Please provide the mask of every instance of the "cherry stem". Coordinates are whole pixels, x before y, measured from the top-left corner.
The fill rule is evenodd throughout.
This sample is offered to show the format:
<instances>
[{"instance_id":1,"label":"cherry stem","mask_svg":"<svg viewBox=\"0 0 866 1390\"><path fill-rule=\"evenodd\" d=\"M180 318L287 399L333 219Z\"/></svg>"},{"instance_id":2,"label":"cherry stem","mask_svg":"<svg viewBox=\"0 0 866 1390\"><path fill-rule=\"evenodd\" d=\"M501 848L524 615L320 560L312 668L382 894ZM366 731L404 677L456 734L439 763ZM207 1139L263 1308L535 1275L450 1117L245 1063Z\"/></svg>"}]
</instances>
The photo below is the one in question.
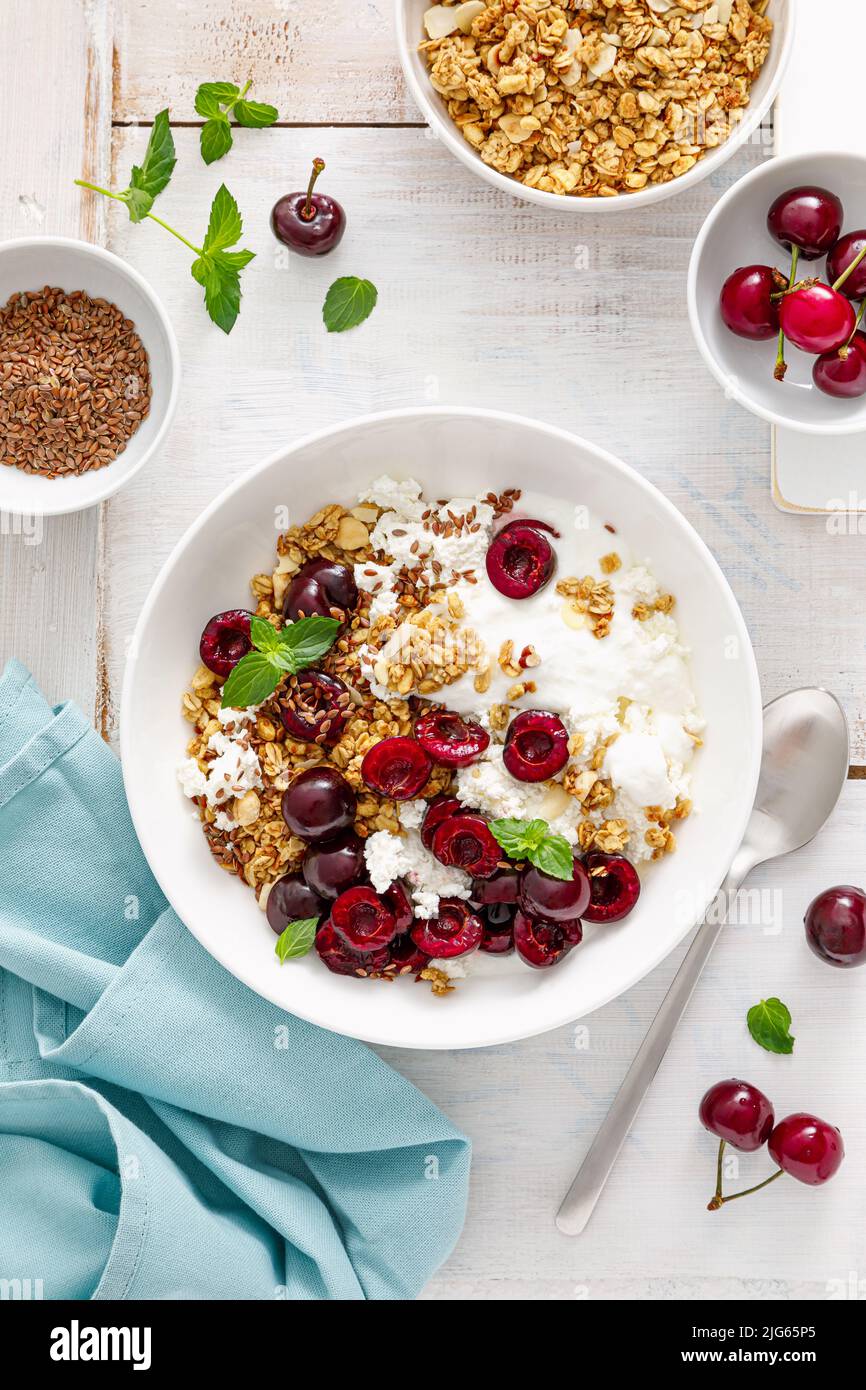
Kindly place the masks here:
<instances>
[{"instance_id":1,"label":"cherry stem","mask_svg":"<svg viewBox=\"0 0 866 1390\"><path fill-rule=\"evenodd\" d=\"M774 372L774 378L778 381L783 381L787 370L787 364L785 360L785 340L784 331L780 328L779 333L777 354ZM799 249L795 244L792 248L792 255L788 286L789 290L794 286L796 274L799 257Z\"/></svg>"},{"instance_id":2,"label":"cherry stem","mask_svg":"<svg viewBox=\"0 0 866 1390\"><path fill-rule=\"evenodd\" d=\"M311 176L308 185L305 204L300 214L307 220L311 220L315 214L312 204L312 195L315 184L319 176L325 167L325 163L322 159L317 157L313 160Z\"/></svg>"},{"instance_id":3,"label":"cherry stem","mask_svg":"<svg viewBox=\"0 0 866 1390\"><path fill-rule=\"evenodd\" d=\"M837 292L853 272L859 265L866 254L866 242L852 262L831 287Z\"/></svg>"},{"instance_id":4,"label":"cherry stem","mask_svg":"<svg viewBox=\"0 0 866 1390\"><path fill-rule=\"evenodd\" d=\"M861 302L852 331L847 341L838 351L838 355L842 361L846 361L848 357L850 348L864 315L864 310L866 310L866 297Z\"/></svg>"},{"instance_id":5,"label":"cherry stem","mask_svg":"<svg viewBox=\"0 0 866 1390\"><path fill-rule=\"evenodd\" d=\"M722 1195L723 1167L723 1158L726 1145L726 1141L721 1139L718 1153L716 1190L713 1198L708 1205L708 1210L718 1210L725 1200Z\"/></svg>"},{"instance_id":6,"label":"cherry stem","mask_svg":"<svg viewBox=\"0 0 866 1390\"><path fill-rule=\"evenodd\" d=\"M780 1168L759 1184L734 1194L723 1196L718 1192L709 1205L707 1210L717 1210L723 1205L756 1192L766 1187L778 1178L783 1175L784 1170Z\"/></svg>"}]
</instances>

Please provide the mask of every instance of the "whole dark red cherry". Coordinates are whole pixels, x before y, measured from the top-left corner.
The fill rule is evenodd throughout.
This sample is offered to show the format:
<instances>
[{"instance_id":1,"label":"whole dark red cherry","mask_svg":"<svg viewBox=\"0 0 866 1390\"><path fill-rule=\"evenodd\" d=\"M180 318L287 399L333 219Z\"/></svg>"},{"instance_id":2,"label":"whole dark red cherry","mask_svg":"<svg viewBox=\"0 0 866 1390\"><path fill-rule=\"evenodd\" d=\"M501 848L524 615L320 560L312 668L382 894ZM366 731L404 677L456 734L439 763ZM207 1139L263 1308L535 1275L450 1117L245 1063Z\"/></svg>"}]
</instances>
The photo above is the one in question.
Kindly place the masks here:
<instances>
[{"instance_id":1,"label":"whole dark red cherry","mask_svg":"<svg viewBox=\"0 0 866 1390\"><path fill-rule=\"evenodd\" d=\"M266 905L266 917L273 931L279 936L290 922L315 918L321 920L327 913L327 905L321 896L308 885L300 874L288 874L273 884L268 894Z\"/></svg>"},{"instance_id":2,"label":"whole dark red cherry","mask_svg":"<svg viewBox=\"0 0 866 1390\"><path fill-rule=\"evenodd\" d=\"M322 159L314 158L311 177L306 191L290 193L277 200L271 214L271 225L274 235L290 249L304 256L313 257L327 254L338 245L344 233L346 222L345 213L339 202L327 195L313 192L317 179L326 166Z\"/></svg>"},{"instance_id":3,"label":"whole dark red cherry","mask_svg":"<svg viewBox=\"0 0 866 1390\"><path fill-rule=\"evenodd\" d=\"M357 798L352 788L336 769L325 767L313 767L301 772L288 787L282 797L282 815L290 831L305 840L318 843L332 839L351 826L355 817Z\"/></svg>"},{"instance_id":4,"label":"whole dark red cherry","mask_svg":"<svg viewBox=\"0 0 866 1390\"><path fill-rule=\"evenodd\" d=\"M734 1147L746 1152L756 1151L767 1142L773 1129L774 1119L773 1108L768 1098L757 1088L736 1078L717 1083L707 1091L700 1102L699 1115L701 1122L707 1130Z\"/></svg>"},{"instance_id":5,"label":"whole dark red cherry","mask_svg":"<svg viewBox=\"0 0 866 1390\"><path fill-rule=\"evenodd\" d=\"M829 190L816 186L801 186L782 193L773 203L768 213L767 224L771 235L789 250L794 246L798 247L801 258L808 260L815 260L826 254L839 238L843 220L843 206L840 199Z\"/></svg>"},{"instance_id":6,"label":"whole dark red cherry","mask_svg":"<svg viewBox=\"0 0 866 1390\"><path fill-rule=\"evenodd\" d=\"M303 877L311 889L322 898L334 899L347 888L365 881L367 874L363 840L352 830L346 830L323 844L311 846L304 859L302 867Z\"/></svg>"},{"instance_id":7,"label":"whole dark red cherry","mask_svg":"<svg viewBox=\"0 0 866 1390\"><path fill-rule=\"evenodd\" d=\"M803 351L817 355L837 350L848 341L855 329L856 317L851 303L841 293L826 285L816 283L787 293L780 302L779 319L781 328L786 338Z\"/></svg>"},{"instance_id":8,"label":"whole dark red cherry","mask_svg":"<svg viewBox=\"0 0 866 1390\"><path fill-rule=\"evenodd\" d=\"M807 1185L821 1185L834 1176L844 1159L845 1151L842 1136L838 1128L810 1114L799 1112L786 1117L775 1126L769 1139L769 1151L773 1159L784 1172Z\"/></svg>"},{"instance_id":9,"label":"whole dark red cherry","mask_svg":"<svg viewBox=\"0 0 866 1390\"><path fill-rule=\"evenodd\" d=\"M826 394L839 399L854 399L866 394L866 335L858 330L849 343L836 351L823 354L816 359L813 365L812 376L816 387Z\"/></svg>"},{"instance_id":10,"label":"whole dark red cherry","mask_svg":"<svg viewBox=\"0 0 866 1390\"><path fill-rule=\"evenodd\" d=\"M842 236L831 249L827 257L826 278L830 284L834 284L857 258L866 246L866 230L858 230ZM865 256L840 287L840 292L852 299L859 300L866 296L866 256Z\"/></svg>"},{"instance_id":11,"label":"whole dark red cherry","mask_svg":"<svg viewBox=\"0 0 866 1390\"><path fill-rule=\"evenodd\" d=\"M779 330L779 305L770 297L781 288L776 282L776 273L772 267L761 265L750 265L736 270L725 281L720 294L720 310L723 321L731 332L746 339L758 341L775 337Z\"/></svg>"},{"instance_id":12,"label":"whole dark red cherry","mask_svg":"<svg viewBox=\"0 0 866 1390\"><path fill-rule=\"evenodd\" d=\"M489 878L478 878L473 881L471 900L481 906L500 905L512 905L518 902L520 879L520 873L515 868L499 869Z\"/></svg>"},{"instance_id":13,"label":"whole dark red cherry","mask_svg":"<svg viewBox=\"0 0 866 1390\"><path fill-rule=\"evenodd\" d=\"M590 902L591 891L589 876L582 862L575 858L573 862L573 874L571 879L565 880L554 877L533 866L529 867L522 873L519 894L520 906L526 914L558 923L580 918Z\"/></svg>"},{"instance_id":14,"label":"whole dark red cherry","mask_svg":"<svg viewBox=\"0 0 866 1390\"><path fill-rule=\"evenodd\" d=\"M329 617L344 616L356 607L358 599L358 591L353 572L346 566L329 559L311 560L301 568L293 578L286 592L283 605L283 617L292 621L315 615Z\"/></svg>"},{"instance_id":15,"label":"whole dark red cherry","mask_svg":"<svg viewBox=\"0 0 866 1390\"><path fill-rule=\"evenodd\" d=\"M809 906L804 919L808 944L814 953L828 964L842 968L849 968L866 964L866 894L857 887L845 885L831 888L819 894Z\"/></svg>"}]
</instances>

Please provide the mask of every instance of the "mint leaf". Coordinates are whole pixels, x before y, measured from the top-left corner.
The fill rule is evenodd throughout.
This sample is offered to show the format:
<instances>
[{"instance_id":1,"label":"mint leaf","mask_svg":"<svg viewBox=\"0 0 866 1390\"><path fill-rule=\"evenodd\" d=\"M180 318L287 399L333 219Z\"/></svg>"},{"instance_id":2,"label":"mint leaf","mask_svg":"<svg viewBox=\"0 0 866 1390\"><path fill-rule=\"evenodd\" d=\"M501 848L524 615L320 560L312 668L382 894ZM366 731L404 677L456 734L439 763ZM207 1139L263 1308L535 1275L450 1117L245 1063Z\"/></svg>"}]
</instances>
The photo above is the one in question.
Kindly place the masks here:
<instances>
[{"instance_id":1,"label":"mint leaf","mask_svg":"<svg viewBox=\"0 0 866 1390\"><path fill-rule=\"evenodd\" d=\"M232 146L233 140L231 128L227 118L221 112L219 115L208 120L202 128L200 134L200 147L203 160L208 166L224 156Z\"/></svg>"},{"instance_id":2,"label":"mint leaf","mask_svg":"<svg viewBox=\"0 0 866 1390\"><path fill-rule=\"evenodd\" d=\"M126 203L131 221L137 223L143 220L149 213L153 205L153 198L146 190L129 187L122 195L122 200Z\"/></svg>"},{"instance_id":3,"label":"mint leaf","mask_svg":"<svg viewBox=\"0 0 866 1390\"><path fill-rule=\"evenodd\" d=\"M541 819L526 821L515 819L499 819L490 822L489 827L497 841L509 857L516 860L524 859L551 876L567 881L573 877L574 869L573 850L563 836L551 832L547 823Z\"/></svg>"},{"instance_id":4,"label":"mint leaf","mask_svg":"<svg viewBox=\"0 0 866 1390\"><path fill-rule=\"evenodd\" d=\"M311 664L327 653L334 643L341 625L338 619L314 615L286 625L280 633L284 651L291 663L290 670L296 672Z\"/></svg>"},{"instance_id":5,"label":"mint leaf","mask_svg":"<svg viewBox=\"0 0 866 1390\"><path fill-rule=\"evenodd\" d=\"M208 118L222 113L221 109L224 104L232 102L240 96L240 89L236 84L221 82L201 83L197 90L195 100L195 109L198 114Z\"/></svg>"},{"instance_id":6,"label":"mint leaf","mask_svg":"<svg viewBox=\"0 0 866 1390\"><path fill-rule=\"evenodd\" d=\"M239 100L234 104L233 113L235 118L241 126L252 128L263 128L272 125L278 118L278 110L271 105L243 100Z\"/></svg>"},{"instance_id":7,"label":"mint leaf","mask_svg":"<svg viewBox=\"0 0 866 1390\"><path fill-rule=\"evenodd\" d=\"M278 631L266 620L252 614L250 621L250 638L254 648L261 652L266 653L278 650L282 644L282 633Z\"/></svg>"},{"instance_id":8,"label":"mint leaf","mask_svg":"<svg viewBox=\"0 0 866 1390\"><path fill-rule=\"evenodd\" d=\"M262 703L276 688L282 678L282 672L267 654L253 650L242 658L230 673L223 687L221 708L244 708Z\"/></svg>"},{"instance_id":9,"label":"mint leaf","mask_svg":"<svg viewBox=\"0 0 866 1390\"><path fill-rule=\"evenodd\" d=\"M278 938L275 947L275 953L282 964L288 959L301 957L307 954L314 944L318 922L318 918L309 918L291 921Z\"/></svg>"},{"instance_id":10,"label":"mint leaf","mask_svg":"<svg viewBox=\"0 0 866 1390\"><path fill-rule=\"evenodd\" d=\"M790 1033L791 1015L786 1005L775 996L762 1001L749 1009L747 1016L748 1029L753 1039L766 1050L778 1054L789 1054L793 1052L795 1039Z\"/></svg>"},{"instance_id":11,"label":"mint leaf","mask_svg":"<svg viewBox=\"0 0 866 1390\"><path fill-rule=\"evenodd\" d=\"M534 866L551 876L566 881L571 880L574 875L574 856L572 848L562 835L549 834L538 847L527 852L527 857Z\"/></svg>"},{"instance_id":12,"label":"mint leaf","mask_svg":"<svg viewBox=\"0 0 866 1390\"><path fill-rule=\"evenodd\" d=\"M241 294L239 277L238 273L210 260L201 260L192 269L193 276L204 286L206 308L213 322L227 334L231 332L239 313ZM196 266L202 266L202 274L201 279L196 272Z\"/></svg>"},{"instance_id":13,"label":"mint leaf","mask_svg":"<svg viewBox=\"0 0 866 1390\"><path fill-rule=\"evenodd\" d=\"M213 252L229 247L239 240L242 234L243 226L237 203L223 183L215 195L211 208L207 230L202 248L203 253Z\"/></svg>"},{"instance_id":14,"label":"mint leaf","mask_svg":"<svg viewBox=\"0 0 866 1390\"><path fill-rule=\"evenodd\" d=\"M155 117L142 166L133 166L129 188L145 192L153 199L161 193L169 182L176 163L175 147L169 123L169 111L167 107Z\"/></svg>"},{"instance_id":15,"label":"mint leaf","mask_svg":"<svg viewBox=\"0 0 866 1390\"><path fill-rule=\"evenodd\" d=\"M353 276L337 279L330 287L327 293L323 308L323 318L328 332L343 332L363 322L371 313L377 302L378 294L376 287L369 281Z\"/></svg>"}]
</instances>

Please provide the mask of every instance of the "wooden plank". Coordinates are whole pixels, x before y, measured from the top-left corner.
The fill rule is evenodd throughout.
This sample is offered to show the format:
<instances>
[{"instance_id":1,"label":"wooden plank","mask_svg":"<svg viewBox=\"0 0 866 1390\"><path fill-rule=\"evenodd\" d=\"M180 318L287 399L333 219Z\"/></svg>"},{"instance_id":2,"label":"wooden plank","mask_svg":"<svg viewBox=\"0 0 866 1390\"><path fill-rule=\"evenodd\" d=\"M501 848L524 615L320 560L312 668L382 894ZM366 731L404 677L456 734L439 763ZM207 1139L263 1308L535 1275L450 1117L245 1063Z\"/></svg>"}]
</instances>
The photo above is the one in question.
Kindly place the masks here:
<instances>
[{"instance_id":1,"label":"wooden plank","mask_svg":"<svg viewBox=\"0 0 866 1390\"><path fill-rule=\"evenodd\" d=\"M178 130L179 171L160 203L160 215L192 238L203 230L212 193L223 178L238 198L246 221L245 243L259 253L246 273L244 305L236 328L228 340L205 318L186 252L153 225L133 226L113 207L111 245L141 269L162 295L178 331L185 373L178 419L162 457L111 503L108 541L112 580L108 598L111 686L117 691L124 643L158 567L184 529L221 487L266 454L302 433L366 411L435 400L514 410L570 428L626 459L662 488L706 538L735 588L751 630L767 698L793 685L820 682L841 694L853 721L854 762L866 762L866 656L860 631L860 536L828 536L820 523L783 516L772 505L767 486L769 428L723 396L698 357L688 326L683 286L693 238L719 192L763 156L760 146L750 146L712 179L665 206L663 218L549 215L487 190L421 130L278 130L265 157L252 131L216 169L205 169L196 150L197 131ZM327 187L347 208L348 232L336 253L316 263L289 256L271 239L268 214L276 196L299 183L313 153L328 161ZM319 314L328 283L346 272L370 276L380 288L380 303L367 326L342 338L324 333ZM116 162L122 175L143 147L144 131L116 131Z\"/></svg>"},{"instance_id":2,"label":"wooden plank","mask_svg":"<svg viewBox=\"0 0 866 1390\"><path fill-rule=\"evenodd\" d=\"M394 37L391 0L363 0L363 4L336 0L250 0L241 5L227 0L116 0L121 22L115 116L118 121L147 121L170 101L174 120L195 120L194 97L198 84L208 80L252 81L256 98L277 105L283 123L328 124L420 122L420 115L404 88Z\"/></svg>"},{"instance_id":3,"label":"wooden plank","mask_svg":"<svg viewBox=\"0 0 866 1390\"><path fill-rule=\"evenodd\" d=\"M23 57L6 63L0 91L0 234L4 237L62 234L100 241L104 234L104 209L83 198L72 182L77 175L100 181L107 175L110 155L111 54L108 0L93 0L83 7L78 0L6 0L3 11L4 52ZM4 600L0 614L0 661L13 654L28 664L51 698L75 697L89 714L97 714L99 635L97 588L100 524L97 511L43 520L0 518L0 587ZM39 85L39 101L33 102L34 81Z\"/></svg>"},{"instance_id":4,"label":"wooden plank","mask_svg":"<svg viewBox=\"0 0 866 1390\"><path fill-rule=\"evenodd\" d=\"M376 1049L436 1102L474 1141L469 1216L460 1244L423 1294L427 1299L767 1299L848 1297L849 1272L866 1268L866 1117L863 1113L861 1063L866 1037L859 971L836 971L817 961L805 944L801 917L812 896L833 882L860 881L866 786L851 781L829 827L813 844L789 859L756 872L747 886L759 892L761 906L751 924L726 927L586 1232L574 1240L556 1232L553 1216L659 1004L683 953L683 947L628 994L574 1026L499 1049L437 1054ZM707 1087L725 1076L744 1076L771 1096L780 1115L806 1108L840 1126L848 1153L840 1173L825 1189L808 1191L789 1179L714 1214L705 1209L714 1189L716 1148L697 1120L698 1101ZM744 1022L749 1006L776 993L793 1011L794 1058L767 1054L750 1039ZM740 1157L740 1174L726 1189L745 1188L773 1171L765 1151Z\"/></svg>"}]
</instances>

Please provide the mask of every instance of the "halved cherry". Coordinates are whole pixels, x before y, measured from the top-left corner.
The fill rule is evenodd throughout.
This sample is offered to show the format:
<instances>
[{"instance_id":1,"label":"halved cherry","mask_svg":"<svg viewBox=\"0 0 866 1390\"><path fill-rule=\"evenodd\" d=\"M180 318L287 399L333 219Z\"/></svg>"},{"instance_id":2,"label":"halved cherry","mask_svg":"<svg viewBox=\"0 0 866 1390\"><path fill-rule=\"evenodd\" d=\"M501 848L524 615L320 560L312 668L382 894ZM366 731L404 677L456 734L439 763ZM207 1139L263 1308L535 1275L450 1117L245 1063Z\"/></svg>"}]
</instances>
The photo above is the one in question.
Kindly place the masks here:
<instances>
[{"instance_id":1,"label":"halved cherry","mask_svg":"<svg viewBox=\"0 0 866 1390\"><path fill-rule=\"evenodd\" d=\"M362 778L369 788L380 795L397 800L407 800L417 796L429 779L433 761L417 741L409 737L397 736L384 739L371 748L364 757L361 767Z\"/></svg>"},{"instance_id":2,"label":"halved cherry","mask_svg":"<svg viewBox=\"0 0 866 1390\"><path fill-rule=\"evenodd\" d=\"M479 879L487 879L493 875L503 858L503 852L484 819L478 815L465 812L451 816L440 824L433 835L432 852L439 861L449 867L459 868Z\"/></svg>"},{"instance_id":3,"label":"halved cherry","mask_svg":"<svg viewBox=\"0 0 866 1390\"><path fill-rule=\"evenodd\" d=\"M322 671L310 668L291 678L284 694L278 700L283 725L292 738L300 741L333 744L341 736L351 705L351 695L342 681Z\"/></svg>"},{"instance_id":4,"label":"halved cherry","mask_svg":"<svg viewBox=\"0 0 866 1390\"><path fill-rule=\"evenodd\" d=\"M420 716L414 727L415 738L437 764L452 767L465 767L480 756L489 745L490 736L479 724L465 720L459 715L446 709L430 711Z\"/></svg>"},{"instance_id":5,"label":"halved cherry","mask_svg":"<svg viewBox=\"0 0 866 1390\"><path fill-rule=\"evenodd\" d=\"M584 863L589 875L590 901L581 914L585 920L595 922L612 922L620 920L627 916L637 903L641 886L637 871L625 856L593 851L585 856Z\"/></svg>"},{"instance_id":6,"label":"halved cherry","mask_svg":"<svg viewBox=\"0 0 866 1390\"><path fill-rule=\"evenodd\" d=\"M413 905L409 894L403 882L396 879L382 895L384 901L395 917L395 931L398 936L407 932L414 922L414 914Z\"/></svg>"},{"instance_id":7,"label":"halved cherry","mask_svg":"<svg viewBox=\"0 0 866 1390\"><path fill-rule=\"evenodd\" d=\"M546 969L558 964L572 948L572 943L561 924L530 916L518 909L514 923L514 945L519 956L528 965L537 969Z\"/></svg>"},{"instance_id":8,"label":"halved cherry","mask_svg":"<svg viewBox=\"0 0 866 1390\"><path fill-rule=\"evenodd\" d=\"M568 760L568 734L561 720L549 712L538 710L526 710L515 716L508 728L503 753L503 762L508 772L518 781L536 782L550 779L563 769Z\"/></svg>"},{"instance_id":9,"label":"halved cherry","mask_svg":"<svg viewBox=\"0 0 866 1390\"><path fill-rule=\"evenodd\" d=\"M524 523L516 522L507 526L495 536L487 552L486 561L487 574L494 587L505 596L517 600L525 599L539 592L548 583L554 572L556 559L553 547L541 531Z\"/></svg>"},{"instance_id":10,"label":"halved cherry","mask_svg":"<svg viewBox=\"0 0 866 1390\"><path fill-rule=\"evenodd\" d=\"M429 956L435 958L450 958L476 950L480 944L483 934L483 924L480 918L471 911L467 903L458 899L441 898L436 918L418 920L409 934L415 945Z\"/></svg>"},{"instance_id":11,"label":"halved cherry","mask_svg":"<svg viewBox=\"0 0 866 1390\"><path fill-rule=\"evenodd\" d=\"M250 635L252 614L246 610L228 610L212 617L203 630L200 641L200 659L204 665L218 676L227 677L242 658L253 649Z\"/></svg>"},{"instance_id":12,"label":"halved cherry","mask_svg":"<svg viewBox=\"0 0 866 1390\"><path fill-rule=\"evenodd\" d=\"M318 930L315 941L316 952L326 967L334 973L357 977L365 977L383 972L391 961L391 953L387 946L374 951L360 953L349 948L335 930L332 922L329 918Z\"/></svg>"},{"instance_id":13,"label":"halved cherry","mask_svg":"<svg viewBox=\"0 0 866 1390\"><path fill-rule=\"evenodd\" d=\"M396 921L395 914L384 900L370 887L361 885L346 890L334 901L331 911L331 921L337 933L350 949L362 953L371 952L390 944L396 934Z\"/></svg>"},{"instance_id":14,"label":"halved cherry","mask_svg":"<svg viewBox=\"0 0 866 1390\"><path fill-rule=\"evenodd\" d=\"M433 836L438 826L451 815L461 813L464 808L458 798L441 793L429 802L420 831L422 842L428 850L432 850L432 844Z\"/></svg>"}]
</instances>

